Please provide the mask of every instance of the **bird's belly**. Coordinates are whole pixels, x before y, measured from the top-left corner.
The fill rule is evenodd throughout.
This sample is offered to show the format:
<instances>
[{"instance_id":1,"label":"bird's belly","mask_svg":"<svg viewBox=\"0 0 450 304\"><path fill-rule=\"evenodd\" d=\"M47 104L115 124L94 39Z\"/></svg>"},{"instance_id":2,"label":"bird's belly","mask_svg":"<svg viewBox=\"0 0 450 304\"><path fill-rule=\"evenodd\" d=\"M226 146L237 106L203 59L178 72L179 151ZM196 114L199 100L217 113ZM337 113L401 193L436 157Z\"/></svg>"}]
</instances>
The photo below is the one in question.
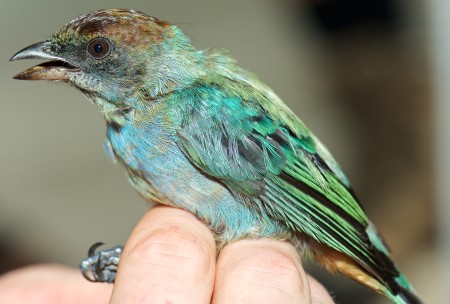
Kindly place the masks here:
<instances>
[{"instance_id":1,"label":"bird's belly","mask_svg":"<svg viewBox=\"0 0 450 304\"><path fill-rule=\"evenodd\" d=\"M147 199L185 209L196 215L214 231L221 234L220 238L225 242L235 239L247 237L259 237L272 236L280 233L280 228L277 223L269 221L250 205L239 200L222 184L202 173L192 165L175 143L170 144L163 147L156 144L148 145L148 138L145 142L135 141L129 142L131 137L125 132L117 133L113 131L108 133L108 138L115 156L126 166L131 184Z\"/></svg>"}]
</instances>

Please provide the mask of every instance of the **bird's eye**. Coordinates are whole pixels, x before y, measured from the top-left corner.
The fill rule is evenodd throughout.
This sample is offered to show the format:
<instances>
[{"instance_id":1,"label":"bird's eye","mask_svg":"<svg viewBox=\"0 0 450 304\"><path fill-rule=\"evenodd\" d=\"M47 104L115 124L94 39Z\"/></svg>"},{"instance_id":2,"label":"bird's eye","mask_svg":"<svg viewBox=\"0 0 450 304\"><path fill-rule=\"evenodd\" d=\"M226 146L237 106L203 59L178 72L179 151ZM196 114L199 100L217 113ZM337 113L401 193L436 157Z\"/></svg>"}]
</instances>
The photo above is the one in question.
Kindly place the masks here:
<instances>
[{"instance_id":1,"label":"bird's eye","mask_svg":"<svg viewBox=\"0 0 450 304\"><path fill-rule=\"evenodd\" d=\"M88 45L87 47L87 51L89 55L96 59L101 59L105 57L109 54L110 49L110 45L109 41L105 38L96 38L92 40L91 40Z\"/></svg>"}]
</instances>

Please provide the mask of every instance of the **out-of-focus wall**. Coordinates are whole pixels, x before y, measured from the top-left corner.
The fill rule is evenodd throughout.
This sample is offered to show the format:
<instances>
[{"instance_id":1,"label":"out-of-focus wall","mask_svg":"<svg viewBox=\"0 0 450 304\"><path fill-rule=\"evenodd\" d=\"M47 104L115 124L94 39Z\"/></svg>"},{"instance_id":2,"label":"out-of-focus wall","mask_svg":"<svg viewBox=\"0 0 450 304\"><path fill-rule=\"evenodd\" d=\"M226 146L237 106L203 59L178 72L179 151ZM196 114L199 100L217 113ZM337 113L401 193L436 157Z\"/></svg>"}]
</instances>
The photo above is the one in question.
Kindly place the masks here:
<instances>
[{"instance_id":1,"label":"out-of-focus wall","mask_svg":"<svg viewBox=\"0 0 450 304\"><path fill-rule=\"evenodd\" d=\"M439 297L435 303L445 303L450 297L450 267L449 263L450 249L450 146L450 33L450 20L447 15L450 11L450 2L437 0L427 1L428 5L427 9L429 25L430 61L432 65L432 80L434 87L435 106L434 121L434 144L435 170L437 178L437 197L438 211L436 220L438 224L438 242L434 259L430 258L427 262L435 263L441 266L442 271L437 273L432 281L430 288L438 291Z\"/></svg>"}]
</instances>

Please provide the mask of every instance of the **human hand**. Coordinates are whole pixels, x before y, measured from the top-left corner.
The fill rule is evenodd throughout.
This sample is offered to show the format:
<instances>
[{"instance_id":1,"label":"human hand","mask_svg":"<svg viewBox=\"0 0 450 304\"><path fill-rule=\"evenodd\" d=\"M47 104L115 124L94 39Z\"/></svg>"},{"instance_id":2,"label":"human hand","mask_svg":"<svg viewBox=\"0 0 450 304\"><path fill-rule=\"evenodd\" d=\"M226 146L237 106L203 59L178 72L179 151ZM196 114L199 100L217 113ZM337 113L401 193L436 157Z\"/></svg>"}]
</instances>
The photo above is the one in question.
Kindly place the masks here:
<instances>
[{"instance_id":1,"label":"human hand","mask_svg":"<svg viewBox=\"0 0 450 304\"><path fill-rule=\"evenodd\" d=\"M293 246L285 242L269 240L244 240L227 245L216 260L216 250L213 236L207 227L189 213L182 210L164 206L156 206L146 214L136 227L125 245L114 286L87 282L80 274L78 270L52 265L34 266L14 271L0 277L0 303L59 303L63 304L80 303L135 303L278 303L334 303L330 296L318 282L303 271L298 254Z\"/></svg>"}]
</instances>

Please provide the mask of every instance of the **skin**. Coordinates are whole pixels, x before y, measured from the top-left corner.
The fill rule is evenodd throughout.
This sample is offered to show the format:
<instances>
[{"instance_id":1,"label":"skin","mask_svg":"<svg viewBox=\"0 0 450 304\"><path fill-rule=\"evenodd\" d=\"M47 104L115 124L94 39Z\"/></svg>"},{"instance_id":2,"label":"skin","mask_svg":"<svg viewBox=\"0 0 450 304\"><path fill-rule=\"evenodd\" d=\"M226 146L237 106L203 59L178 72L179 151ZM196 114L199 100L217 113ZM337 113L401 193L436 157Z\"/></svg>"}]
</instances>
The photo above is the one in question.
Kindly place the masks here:
<instances>
[{"instance_id":1,"label":"skin","mask_svg":"<svg viewBox=\"0 0 450 304\"><path fill-rule=\"evenodd\" d=\"M79 303L214 303L334 303L332 299L323 286L303 271L298 254L293 246L285 242L270 240L245 240L227 245L220 254L216 262L216 251L213 236L207 227L186 211L164 206L159 206L146 213L132 233L126 244L114 287L108 284L93 284L85 280L77 270L58 265L36 265L13 271L0 277L0 303L48 303L74 304Z\"/></svg>"}]
</instances>

